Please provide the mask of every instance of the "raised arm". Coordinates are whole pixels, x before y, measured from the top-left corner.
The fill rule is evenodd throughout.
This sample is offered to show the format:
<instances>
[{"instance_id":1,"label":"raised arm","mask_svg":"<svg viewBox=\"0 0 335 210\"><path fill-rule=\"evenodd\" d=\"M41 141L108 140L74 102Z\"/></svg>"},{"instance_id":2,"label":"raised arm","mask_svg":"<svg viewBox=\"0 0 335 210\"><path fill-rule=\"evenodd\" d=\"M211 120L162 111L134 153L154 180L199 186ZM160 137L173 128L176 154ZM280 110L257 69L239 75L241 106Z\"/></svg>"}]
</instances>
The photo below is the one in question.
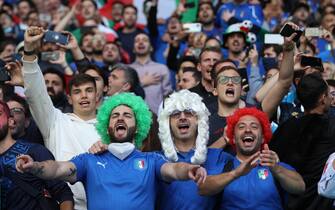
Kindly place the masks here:
<instances>
[{"instance_id":1,"label":"raised arm","mask_svg":"<svg viewBox=\"0 0 335 210\"><path fill-rule=\"evenodd\" d=\"M261 103L270 90L276 83L277 82L279 77L279 73L276 73L276 74L272 76L272 77L267 80L266 81L262 86L257 92L255 96L256 101L260 103Z\"/></svg>"},{"instance_id":2,"label":"raised arm","mask_svg":"<svg viewBox=\"0 0 335 210\"><path fill-rule=\"evenodd\" d=\"M203 183L203 182L206 178L207 174L206 170L199 165L195 165L179 162L181 163L164 163L161 168L161 175L163 180L169 182L176 180L191 180L189 179L195 180L198 184Z\"/></svg>"},{"instance_id":3,"label":"raised arm","mask_svg":"<svg viewBox=\"0 0 335 210\"><path fill-rule=\"evenodd\" d=\"M264 112L271 118L280 103L282 99L289 90L293 80L294 72L294 54L295 44L293 40L297 33L293 33L290 37L284 37L283 54L283 60L280 67L279 76L278 80L273 87L269 90L261 104ZM289 23L296 31L299 27L293 23Z\"/></svg>"},{"instance_id":4,"label":"raised arm","mask_svg":"<svg viewBox=\"0 0 335 210\"><path fill-rule=\"evenodd\" d=\"M78 9L80 5L80 1L77 1L72 7L70 11L61 19L55 27L54 30L55 31L59 32L64 30L70 22L73 17L74 19L75 14Z\"/></svg>"},{"instance_id":5,"label":"raised arm","mask_svg":"<svg viewBox=\"0 0 335 210\"><path fill-rule=\"evenodd\" d=\"M226 185L227 185L234 180L241 176L248 174L251 170L253 168L258 164L256 162L259 158L259 151L251 156L245 161L240 164L240 166L233 170L229 172L218 174L220 175L215 175L209 176L207 177L204 183L200 183L199 188L198 186L199 194L205 196L211 195L214 195L222 191Z\"/></svg>"},{"instance_id":6,"label":"raised arm","mask_svg":"<svg viewBox=\"0 0 335 210\"><path fill-rule=\"evenodd\" d=\"M258 90L262 87L263 83L263 80L261 75L260 74L259 70L260 70L258 61L259 57L258 54L255 43L254 46L249 52L250 67L249 86L249 90L247 94L247 103L251 104L255 104L255 96Z\"/></svg>"},{"instance_id":7,"label":"raised arm","mask_svg":"<svg viewBox=\"0 0 335 210\"><path fill-rule=\"evenodd\" d=\"M151 3L151 5L148 13L147 22L148 23L147 26L148 29L151 37L156 37L160 34L158 32L157 19L157 0L152 0Z\"/></svg>"},{"instance_id":8,"label":"raised arm","mask_svg":"<svg viewBox=\"0 0 335 210\"><path fill-rule=\"evenodd\" d=\"M56 115L56 108L54 108L53 104L47 92L47 90L43 76L39 66L37 63L37 51L41 46L41 40L44 34L43 28L33 26L28 28L25 33L24 44L24 49L26 52L23 57L23 75L25 90L25 94L33 117L44 138L45 141L49 140L49 135L50 129L55 121ZM50 146L49 142L45 142L46 146Z\"/></svg>"},{"instance_id":9,"label":"raised arm","mask_svg":"<svg viewBox=\"0 0 335 210\"><path fill-rule=\"evenodd\" d=\"M30 173L42 179L49 180L58 179L72 183L76 182L77 178L76 174L77 170L75 166L72 162L66 161L59 161L49 160L41 162L37 162L32 159L29 155L21 155L16 158L16 170L22 173Z\"/></svg>"}]
</instances>

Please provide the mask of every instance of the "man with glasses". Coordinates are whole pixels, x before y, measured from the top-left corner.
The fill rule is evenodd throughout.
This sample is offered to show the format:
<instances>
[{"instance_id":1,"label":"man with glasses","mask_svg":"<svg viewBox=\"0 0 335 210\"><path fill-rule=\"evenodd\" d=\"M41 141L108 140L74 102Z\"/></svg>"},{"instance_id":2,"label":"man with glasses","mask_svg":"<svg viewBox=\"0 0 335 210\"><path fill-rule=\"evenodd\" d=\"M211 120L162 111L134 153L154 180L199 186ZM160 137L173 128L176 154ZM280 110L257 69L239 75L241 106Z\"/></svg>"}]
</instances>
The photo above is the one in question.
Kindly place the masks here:
<instances>
[{"instance_id":1,"label":"man with glasses","mask_svg":"<svg viewBox=\"0 0 335 210\"><path fill-rule=\"evenodd\" d=\"M30 194L26 192L26 189L16 180L19 180L29 185L40 193L40 195L48 196L52 195L52 198L60 203L60 210L68 210L73 209L73 195L69 187L65 182L53 180L45 181L31 174L19 175L15 168L15 160L17 155L24 154L28 154L38 161L51 160L54 158L50 151L41 145L37 144L34 144L22 141L16 141L13 137L12 130L15 131L15 129L11 129L15 123L15 119L16 115L23 114L23 107L14 107L14 101L6 102L12 104L11 108L4 102L0 101L0 164L1 168L0 173L1 201L0 208L10 210L20 209L31 210L39 210L46 209L41 206L37 199Z\"/></svg>"},{"instance_id":2,"label":"man with glasses","mask_svg":"<svg viewBox=\"0 0 335 210\"><path fill-rule=\"evenodd\" d=\"M158 116L159 128L159 135L164 155L170 162L183 162L195 164L200 164L206 169L208 174L218 174L222 172L227 161L233 158L222 150L212 149L207 150L208 134L208 118L210 114L202 100L198 94L185 90L180 90L179 92L175 92L165 99L163 107ZM177 181L169 184L162 182L160 192L158 199L158 208L161 210L177 210L181 209L196 210L204 210L213 209L216 202L216 196L201 196L198 194L197 185L191 181L183 182Z\"/></svg>"},{"instance_id":3,"label":"man with glasses","mask_svg":"<svg viewBox=\"0 0 335 210\"><path fill-rule=\"evenodd\" d=\"M220 61L215 64L211 73L211 77L214 83L214 93L217 97L218 111L211 115L209 124L210 134L209 145L216 148L225 148L228 142L224 136L224 131L226 124L226 118L234 113L237 109L247 107L245 106L250 106L241 100L242 85L241 80L242 82L240 71L232 64L230 60L223 60L225 61ZM291 40L295 37L295 33L289 37L286 36L283 47L283 61L280 68L279 78L275 85L270 89L261 103L260 108L271 118L282 99L288 91L293 80L294 52L295 43ZM298 26L292 24L293 28Z\"/></svg>"},{"instance_id":4,"label":"man with glasses","mask_svg":"<svg viewBox=\"0 0 335 210\"><path fill-rule=\"evenodd\" d=\"M11 121L10 126L9 125L11 131L12 137L17 140L19 139L25 141L32 143L37 143L43 145L44 145L43 140L43 138L40 132L32 118L30 117L30 113L28 105L25 99L20 96L16 95L13 95L8 98L6 98L6 102L10 109L11 116L13 117L13 121Z\"/></svg>"}]
</instances>

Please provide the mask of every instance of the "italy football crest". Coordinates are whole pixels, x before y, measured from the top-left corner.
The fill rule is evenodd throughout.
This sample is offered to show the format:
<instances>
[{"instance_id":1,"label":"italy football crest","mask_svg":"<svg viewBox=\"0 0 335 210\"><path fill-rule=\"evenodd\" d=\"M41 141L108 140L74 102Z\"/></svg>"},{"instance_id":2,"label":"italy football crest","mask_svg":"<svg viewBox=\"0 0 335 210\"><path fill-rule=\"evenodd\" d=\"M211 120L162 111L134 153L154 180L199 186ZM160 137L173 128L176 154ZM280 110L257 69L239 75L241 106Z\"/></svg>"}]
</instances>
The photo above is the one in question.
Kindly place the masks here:
<instances>
[{"instance_id":1,"label":"italy football crest","mask_svg":"<svg viewBox=\"0 0 335 210\"><path fill-rule=\"evenodd\" d=\"M259 169L258 171L258 175L259 179L265 180L269 175L269 173L268 169Z\"/></svg>"},{"instance_id":2,"label":"italy football crest","mask_svg":"<svg viewBox=\"0 0 335 210\"><path fill-rule=\"evenodd\" d=\"M145 159L137 158L139 159L135 159L134 162L134 168L138 170L145 170L147 167L147 161L146 163Z\"/></svg>"}]
</instances>

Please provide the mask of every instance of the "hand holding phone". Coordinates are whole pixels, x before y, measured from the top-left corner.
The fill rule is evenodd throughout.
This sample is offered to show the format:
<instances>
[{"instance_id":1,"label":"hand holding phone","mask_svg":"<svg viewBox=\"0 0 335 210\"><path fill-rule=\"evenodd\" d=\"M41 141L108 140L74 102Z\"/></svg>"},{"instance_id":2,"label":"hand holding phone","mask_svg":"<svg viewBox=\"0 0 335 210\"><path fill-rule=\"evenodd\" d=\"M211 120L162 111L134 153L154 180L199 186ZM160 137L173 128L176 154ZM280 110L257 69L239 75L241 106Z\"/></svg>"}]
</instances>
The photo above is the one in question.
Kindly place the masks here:
<instances>
[{"instance_id":1,"label":"hand holding phone","mask_svg":"<svg viewBox=\"0 0 335 210\"><path fill-rule=\"evenodd\" d=\"M304 67L308 66L313 67L319 69L322 73L324 70L321 58L309 56L301 56L301 66Z\"/></svg>"},{"instance_id":2,"label":"hand holding phone","mask_svg":"<svg viewBox=\"0 0 335 210\"><path fill-rule=\"evenodd\" d=\"M293 28L294 27L290 24L286 23L282 29L281 28L280 35L282 35L284 37L289 37L294 33L296 33L296 35L293 40L294 42L298 42L300 38L300 37L304 31L304 29L302 28L297 29L297 30Z\"/></svg>"}]
</instances>

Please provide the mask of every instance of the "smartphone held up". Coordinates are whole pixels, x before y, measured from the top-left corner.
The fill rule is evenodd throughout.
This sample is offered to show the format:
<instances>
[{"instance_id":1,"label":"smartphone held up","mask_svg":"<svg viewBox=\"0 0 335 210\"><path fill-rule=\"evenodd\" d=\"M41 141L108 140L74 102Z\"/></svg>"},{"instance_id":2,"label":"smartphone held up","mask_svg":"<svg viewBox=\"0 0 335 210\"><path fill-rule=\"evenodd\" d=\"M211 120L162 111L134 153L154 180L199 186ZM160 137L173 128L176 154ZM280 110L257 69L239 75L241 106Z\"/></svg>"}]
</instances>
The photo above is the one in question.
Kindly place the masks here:
<instances>
[{"instance_id":1,"label":"smartphone held up","mask_svg":"<svg viewBox=\"0 0 335 210\"><path fill-rule=\"evenodd\" d=\"M43 40L45 42L54 43L58 43L63 45L67 45L69 41L69 36L67 34L63 34L58 32L52 31L49 31L45 32Z\"/></svg>"},{"instance_id":2,"label":"smartphone held up","mask_svg":"<svg viewBox=\"0 0 335 210\"><path fill-rule=\"evenodd\" d=\"M294 42L298 42L300 38L300 37L303 33L304 32L304 28L300 28L297 30L296 30L292 27L293 26L289 24L285 24L283 28L281 29L280 34L281 35L284 37L289 37L294 33L296 33L296 35L293 40Z\"/></svg>"}]
</instances>

